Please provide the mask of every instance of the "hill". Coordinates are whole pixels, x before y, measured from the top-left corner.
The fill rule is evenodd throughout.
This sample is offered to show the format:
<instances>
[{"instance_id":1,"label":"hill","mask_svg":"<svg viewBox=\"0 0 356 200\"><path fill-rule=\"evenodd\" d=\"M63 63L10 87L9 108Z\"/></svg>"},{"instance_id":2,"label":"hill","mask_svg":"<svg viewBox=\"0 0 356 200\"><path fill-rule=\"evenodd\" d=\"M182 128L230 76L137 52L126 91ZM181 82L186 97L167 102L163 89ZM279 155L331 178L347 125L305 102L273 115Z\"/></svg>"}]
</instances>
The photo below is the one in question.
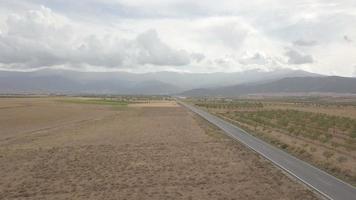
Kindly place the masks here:
<instances>
[{"instance_id":1,"label":"hill","mask_svg":"<svg viewBox=\"0 0 356 200\"><path fill-rule=\"evenodd\" d=\"M241 72L229 73L192 73L170 72L135 73L121 72L83 72L68 70L47 69L29 72L0 71L0 93L44 93L87 94L157 94L175 94L196 88L200 88L221 87L225 86L258 81L264 82L286 77L290 77L321 76L319 75L299 70L281 69L267 72L259 70L250 70Z\"/></svg>"},{"instance_id":2,"label":"hill","mask_svg":"<svg viewBox=\"0 0 356 200\"><path fill-rule=\"evenodd\" d=\"M328 76L326 77L290 77L263 83L256 83L242 84L224 87L195 89L183 92L181 95L188 96L235 96L251 94L282 93L347 93L351 93L356 94L356 78L352 78L332 76Z\"/></svg>"}]
</instances>

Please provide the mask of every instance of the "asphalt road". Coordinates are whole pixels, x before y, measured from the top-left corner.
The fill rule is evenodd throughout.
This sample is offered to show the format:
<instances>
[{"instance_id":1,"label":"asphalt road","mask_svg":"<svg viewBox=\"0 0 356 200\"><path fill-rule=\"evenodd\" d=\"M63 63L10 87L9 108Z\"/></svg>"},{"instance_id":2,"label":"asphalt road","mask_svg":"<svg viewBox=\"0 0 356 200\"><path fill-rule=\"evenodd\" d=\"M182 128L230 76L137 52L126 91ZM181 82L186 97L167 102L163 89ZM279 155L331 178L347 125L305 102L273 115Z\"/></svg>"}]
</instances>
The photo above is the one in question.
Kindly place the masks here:
<instances>
[{"instance_id":1,"label":"asphalt road","mask_svg":"<svg viewBox=\"0 0 356 200\"><path fill-rule=\"evenodd\" d=\"M236 126L207 112L185 103L179 102L182 105L204 118L224 131L228 135L237 140L258 153L301 181L327 198L335 200L356 200L356 188L325 172L271 145L253 136Z\"/></svg>"}]
</instances>

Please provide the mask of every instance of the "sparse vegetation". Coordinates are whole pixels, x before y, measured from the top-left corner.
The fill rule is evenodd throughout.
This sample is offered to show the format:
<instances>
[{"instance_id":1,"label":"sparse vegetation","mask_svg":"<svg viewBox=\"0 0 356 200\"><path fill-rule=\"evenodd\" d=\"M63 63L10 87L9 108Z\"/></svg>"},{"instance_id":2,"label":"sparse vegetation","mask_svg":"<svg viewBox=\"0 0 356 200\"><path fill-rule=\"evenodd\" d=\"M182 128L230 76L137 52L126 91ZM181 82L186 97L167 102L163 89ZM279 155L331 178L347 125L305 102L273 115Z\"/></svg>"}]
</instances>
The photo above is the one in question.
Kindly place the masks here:
<instances>
[{"instance_id":1,"label":"sparse vegetation","mask_svg":"<svg viewBox=\"0 0 356 200\"><path fill-rule=\"evenodd\" d=\"M190 102L238 125L242 128L272 144L298 157L314 164L356 185L356 168L349 167L356 164L356 114L356 106L352 103L336 103L320 98L265 99L220 99L189 99ZM354 100L349 102L355 102Z\"/></svg>"},{"instance_id":2,"label":"sparse vegetation","mask_svg":"<svg viewBox=\"0 0 356 200\"><path fill-rule=\"evenodd\" d=\"M129 102L127 101L118 100L108 99L103 98L99 99L95 98L93 99L89 98L91 99L72 98L74 99L69 99L59 100L59 101L67 103L87 104L107 105L114 106L124 106L128 105Z\"/></svg>"},{"instance_id":3,"label":"sparse vegetation","mask_svg":"<svg viewBox=\"0 0 356 200\"><path fill-rule=\"evenodd\" d=\"M323 154L323 155L328 161L332 156L333 158L334 153L330 151L324 151Z\"/></svg>"},{"instance_id":4,"label":"sparse vegetation","mask_svg":"<svg viewBox=\"0 0 356 200\"><path fill-rule=\"evenodd\" d=\"M347 161L348 160L347 157L343 156L339 156L337 159L338 162L342 163Z\"/></svg>"},{"instance_id":5,"label":"sparse vegetation","mask_svg":"<svg viewBox=\"0 0 356 200\"><path fill-rule=\"evenodd\" d=\"M246 199L246 197L254 199L263 199L267 196L272 199L317 199L311 191L291 179L252 151L224 135L213 125L196 115L192 115L172 101L140 100L139 108L129 105L124 109L113 109L111 101L77 101L73 103L64 103L58 100L71 100L74 98L62 98L10 99L2 98L0 102L2 108L0 118L0 199L135 199L139 198L156 199ZM129 102L138 101L135 96ZM222 185L228 190L221 190Z\"/></svg>"}]
</instances>

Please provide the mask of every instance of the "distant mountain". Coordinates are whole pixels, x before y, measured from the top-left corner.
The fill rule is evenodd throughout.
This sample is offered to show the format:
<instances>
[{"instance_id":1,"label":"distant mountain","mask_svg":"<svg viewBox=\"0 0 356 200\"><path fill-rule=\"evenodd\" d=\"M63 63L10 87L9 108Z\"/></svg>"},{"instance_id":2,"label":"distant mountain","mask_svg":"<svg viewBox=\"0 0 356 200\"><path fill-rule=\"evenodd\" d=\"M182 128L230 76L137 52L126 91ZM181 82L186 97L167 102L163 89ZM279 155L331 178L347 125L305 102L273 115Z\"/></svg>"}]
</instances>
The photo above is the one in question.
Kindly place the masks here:
<instances>
[{"instance_id":1,"label":"distant mountain","mask_svg":"<svg viewBox=\"0 0 356 200\"><path fill-rule=\"evenodd\" d=\"M66 70L47 69L29 72L0 71L0 93L64 93L68 94L79 93L112 94L174 94L193 89L198 88L219 87L243 83L256 82L264 82L289 77L301 77L320 76L320 75L298 70L282 69L268 72L257 70L251 70L242 72L230 73L190 73L168 72L139 73L117 72L82 72Z\"/></svg>"},{"instance_id":2,"label":"distant mountain","mask_svg":"<svg viewBox=\"0 0 356 200\"><path fill-rule=\"evenodd\" d=\"M182 90L178 87L170 84L155 80L149 80L151 81L146 81L140 82L134 85L134 87L132 87L132 90L127 92L129 94L143 94L147 95L164 94L171 94L177 91L178 91Z\"/></svg>"},{"instance_id":3,"label":"distant mountain","mask_svg":"<svg viewBox=\"0 0 356 200\"><path fill-rule=\"evenodd\" d=\"M185 90L197 88L214 87L226 86L243 83L262 81L267 81L279 79L287 77L295 77L318 76L322 75L299 70L285 69L280 69L272 71L265 71L254 69L240 72L226 73L222 72L212 73L190 73L168 72L158 72L142 74L140 78L144 78L147 80L158 80L175 85L177 85ZM131 78L133 78L131 74Z\"/></svg>"},{"instance_id":4,"label":"distant mountain","mask_svg":"<svg viewBox=\"0 0 356 200\"><path fill-rule=\"evenodd\" d=\"M213 88L207 89L206 88L200 89L195 89L184 92L180 95L189 96L227 96L231 97L235 96L251 94L262 94L285 93L349 93L356 94L356 78L351 78L332 76L328 76L326 77L295 77L285 78L268 82L262 83L256 83L242 84L224 87Z\"/></svg>"},{"instance_id":5,"label":"distant mountain","mask_svg":"<svg viewBox=\"0 0 356 200\"><path fill-rule=\"evenodd\" d=\"M63 74L46 73L40 72L0 72L0 93L6 94L17 93L50 93L73 94L141 94L145 95L154 94L158 94L158 95L175 93L183 90L173 85L159 81L154 80L138 82L137 81L123 80L119 78L107 78L99 76L97 77L91 73L80 73L75 72L63 75Z\"/></svg>"}]
</instances>

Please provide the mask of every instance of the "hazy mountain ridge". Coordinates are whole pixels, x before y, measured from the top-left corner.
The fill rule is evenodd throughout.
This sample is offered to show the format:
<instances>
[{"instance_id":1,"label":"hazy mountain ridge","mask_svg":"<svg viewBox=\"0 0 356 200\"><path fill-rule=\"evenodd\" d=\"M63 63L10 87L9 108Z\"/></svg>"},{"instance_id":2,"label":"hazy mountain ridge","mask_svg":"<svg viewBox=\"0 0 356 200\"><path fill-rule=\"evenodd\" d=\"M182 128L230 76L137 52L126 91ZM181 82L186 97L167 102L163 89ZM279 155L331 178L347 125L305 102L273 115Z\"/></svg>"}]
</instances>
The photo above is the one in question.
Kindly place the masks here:
<instances>
[{"instance_id":1,"label":"hazy mountain ridge","mask_svg":"<svg viewBox=\"0 0 356 200\"><path fill-rule=\"evenodd\" d=\"M0 77L0 92L3 93L61 93L68 94L83 93L106 94L168 94L182 90L172 85L155 80L140 82L140 83L124 80L115 80L105 81L107 80L84 81L80 79L76 80L65 77L50 75L52 76L46 76L31 77L25 76Z\"/></svg>"},{"instance_id":2,"label":"hazy mountain ridge","mask_svg":"<svg viewBox=\"0 0 356 200\"><path fill-rule=\"evenodd\" d=\"M210 88L195 89L183 92L182 95L187 96L230 96L230 97L242 95L252 94L275 93L311 93L315 92L324 93L349 93L356 94L356 78L352 78L332 76L328 76L324 77L289 77L264 83L242 84L224 87L214 88Z\"/></svg>"},{"instance_id":3,"label":"hazy mountain ridge","mask_svg":"<svg viewBox=\"0 0 356 200\"><path fill-rule=\"evenodd\" d=\"M298 70L283 69L267 72L256 70L251 70L242 72L228 73L190 73L168 72L156 72L139 74L124 72L84 72L65 70L48 69L28 72L0 71L0 93L92 93L103 94L107 93L112 94L175 94L196 88L208 88L219 87L251 82L264 82L278 79L286 77L305 76L320 76L320 75Z\"/></svg>"}]
</instances>

